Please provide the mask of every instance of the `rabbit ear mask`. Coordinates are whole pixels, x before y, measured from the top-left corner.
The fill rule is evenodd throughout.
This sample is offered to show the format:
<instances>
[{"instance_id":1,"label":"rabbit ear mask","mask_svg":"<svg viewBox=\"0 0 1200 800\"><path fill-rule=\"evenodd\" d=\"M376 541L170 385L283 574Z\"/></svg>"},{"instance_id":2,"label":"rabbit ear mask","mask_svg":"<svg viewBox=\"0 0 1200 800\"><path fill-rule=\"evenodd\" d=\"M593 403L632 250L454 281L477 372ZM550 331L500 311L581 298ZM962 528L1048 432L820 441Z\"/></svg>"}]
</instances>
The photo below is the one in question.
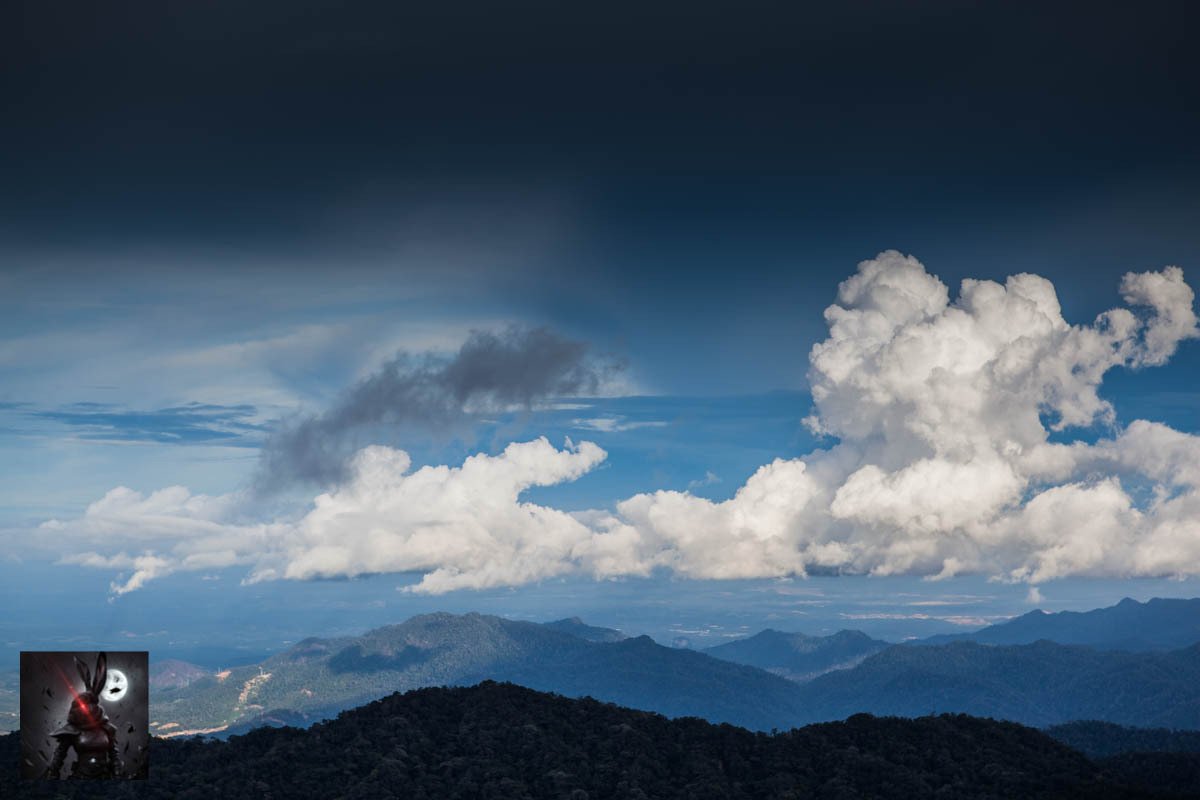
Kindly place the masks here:
<instances>
[{"instance_id":1,"label":"rabbit ear mask","mask_svg":"<svg viewBox=\"0 0 1200 800\"><path fill-rule=\"evenodd\" d=\"M91 691L99 698L104 688L105 688L107 676L107 658L106 653L100 652L97 658L96 667L96 671L91 684Z\"/></svg>"},{"instance_id":2,"label":"rabbit ear mask","mask_svg":"<svg viewBox=\"0 0 1200 800\"><path fill-rule=\"evenodd\" d=\"M91 680L91 672L87 665L82 662L78 657L75 657L75 665L82 679L85 690L90 690L92 685Z\"/></svg>"}]
</instances>

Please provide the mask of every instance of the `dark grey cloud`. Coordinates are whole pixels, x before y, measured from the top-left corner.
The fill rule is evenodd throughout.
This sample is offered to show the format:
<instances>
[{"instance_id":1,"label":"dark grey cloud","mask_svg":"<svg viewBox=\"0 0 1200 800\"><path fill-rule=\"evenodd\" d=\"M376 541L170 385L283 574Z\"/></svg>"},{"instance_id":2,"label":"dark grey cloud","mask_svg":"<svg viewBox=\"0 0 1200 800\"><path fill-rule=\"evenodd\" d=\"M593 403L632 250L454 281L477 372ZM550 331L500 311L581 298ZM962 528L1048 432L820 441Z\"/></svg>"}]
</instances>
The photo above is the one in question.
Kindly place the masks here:
<instances>
[{"instance_id":1,"label":"dark grey cloud","mask_svg":"<svg viewBox=\"0 0 1200 800\"><path fill-rule=\"evenodd\" d=\"M513 326L500 332L473 331L457 353L450 359L401 353L347 391L334 406L322 413L287 421L270 435L263 450L256 484L260 491L271 492L297 482L337 483L346 477L347 458L361 446L392 441L400 431L414 427L443 432L465 424L478 415L519 407L527 409L553 398L593 394L624 366L619 360L593 356L586 343L573 340L545 327L529 328Z\"/></svg>"}]
</instances>

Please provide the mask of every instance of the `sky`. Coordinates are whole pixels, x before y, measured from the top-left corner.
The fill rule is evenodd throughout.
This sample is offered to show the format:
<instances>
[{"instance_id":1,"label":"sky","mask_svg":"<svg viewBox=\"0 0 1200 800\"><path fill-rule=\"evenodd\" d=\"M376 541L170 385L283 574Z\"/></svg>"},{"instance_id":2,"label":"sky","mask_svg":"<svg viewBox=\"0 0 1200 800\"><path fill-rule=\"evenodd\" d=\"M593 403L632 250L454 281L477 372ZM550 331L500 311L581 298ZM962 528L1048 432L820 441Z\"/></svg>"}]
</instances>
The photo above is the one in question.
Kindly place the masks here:
<instances>
[{"instance_id":1,"label":"sky","mask_svg":"<svg viewBox=\"0 0 1200 800\"><path fill-rule=\"evenodd\" d=\"M0 42L0 504L5 592L25 597L26 619L0 630L7 649L77 635L69 618L81 594L104 607L103 637L158 635L161 648L276 648L287 637L360 629L429 609L490 609L537 620L578 614L673 642L795 617L794 630L860 627L895 639L982 624L1030 609L1091 608L1131 596L1196 596L1200 559L1200 351L1193 314L1200 226L1200 92L1190 4L975 4L617 3L589 9L560 4L126 3L18 3ZM324 609L307 631L286 624L292 606Z\"/></svg>"}]
</instances>

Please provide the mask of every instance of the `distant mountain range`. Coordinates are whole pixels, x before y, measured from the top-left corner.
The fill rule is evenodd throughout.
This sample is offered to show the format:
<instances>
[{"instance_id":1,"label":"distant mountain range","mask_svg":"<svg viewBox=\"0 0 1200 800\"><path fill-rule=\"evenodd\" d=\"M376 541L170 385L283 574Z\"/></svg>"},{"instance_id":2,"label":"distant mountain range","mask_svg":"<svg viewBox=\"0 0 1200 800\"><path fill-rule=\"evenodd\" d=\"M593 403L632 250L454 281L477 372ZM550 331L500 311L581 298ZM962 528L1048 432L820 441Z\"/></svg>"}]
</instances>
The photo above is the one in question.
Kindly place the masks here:
<instances>
[{"instance_id":1,"label":"distant mountain range","mask_svg":"<svg viewBox=\"0 0 1200 800\"><path fill-rule=\"evenodd\" d=\"M757 729L788 728L804 714L792 682L758 669L717 659L697 652L660 646L648 637L627 638L571 620L544 625L476 614L427 614L355 637L305 640L260 664L227 670L176 688L160 688L152 697L152 731L157 735L212 733L274 719L292 723L326 717L393 692L436 685L469 685L484 679L507 680L533 688L574 696L587 696L674 716L695 716Z\"/></svg>"},{"instance_id":2,"label":"distant mountain range","mask_svg":"<svg viewBox=\"0 0 1200 800\"><path fill-rule=\"evenodd\" d=\"M884 715L916 716L946 711L1006 719L1040 727L1080 719L1100 720L1134 726L1200 729L1200 645L1165 653L1106 651L1042 641L1029 645L991 646L959 641L944 645L896 645L871 657L853 669L832 672L797 687L805 713L802 721L836 720L861 711Z\"/></svg>"},{"instance_id":3,"label":"distant mountain range","mask_svg":"<svg viewBox=\"0 0 1200 800\"><path fill-rule=\"evenodd\" d=\"M701 652L671 648L572 618L541 624L481 615L430 614L354 637L308 639L258 664L213 673L182 661L151 662L151 729L160 736L202 733L225 736L265 725L307 725L394 692L436 685L469 685L485 679L505 680L570 696L586 696L673 716L695 716L764 731L841 718L860 712L914 716L947 710L1046 726L1086 719L1129 725L1200 730L1200 644L1165 651L1148 645L1190 639L1200 600L1127 602L1088 613L1032 614L971 634L984 641L923 642L891 646L853 630L822 637L769 630ZM0 727L15 727L16 681L0 692ZM1067 641L1087 640L1091 647L1044 641L1018 645L990 644L1047 632ZM1117 642L1140 643L1136 653L1112 649Z\"/></svg>"},{"instance_id":4,"label":"distant mountain range","mask_svg":"<svg viewBox=\"0 0 1200 800\"><path fill-rule=\"evenodd\" d=\"M797 682L807 681L831 671L853 667L868 657L889 647L889 643L874 639L859 631L845 630L826 637L809 636L801 633L789 633L768 629L750 637L707 648L703 652L716 658L760 668Z\"/></svg>"},{"instance_id":5,"label":"distant mountain range","mask_svg":"<svg viewBox=\"0 0 1200 800\"><path fill-rule=\"evenodd\" d=\"M994 645L1030 644L1040 640L1047 640L1063 644L1074 644L1109 650L1147 651L1180 649L1200 642L1200 598L1186 599L1169 599L1155 598L1143 603L1127 598L1113 606L1085 612L1066 611L1053 613L1037 610L1005 622L987 627L971 633L940 635L921 640L924 644L943 644L953 641L969 641Z\"/></svg>"},{"instance_id":6,"label":"distant mountain range","mask_svg":"<svg viewBox=\"0 0 1200 800\"><path fill-rule=\"evenodd\" d=\"M844 718L857 712L909 716L948 711L1000 718L1042 727L1086 718L1134 726L1200 729L1200 645L1164 652L1126 652L1041 641L1026 645L985 645L969 641L891 646L851 630L823 638L769 631L701 652L665 647L646 637L627 638L616 630L591 626L575 618L541 625L477 614L430 614L354 637L305 640L260 664L228 670L171 688L156 688L151 700L155 734L170 736L190 732L226 734L258 725L307 724L393 692L434 685L469 685L485 679L502 680L575 697L587 696L672 716L692 716L762 730ZM1174 614L1175 604L1141 603L1138 620L1160 608ZM169 674L182 678L190 673L176 665ZM1111 637L1130 638L1115 626ZM1086 614L1061 619L1096 619Z\"/></svg>"},{"instance_id":7,"label":"distant mountain range","mask_svg":"<svg viewBox=\"0 0 1200 800\"><path fill-rule=\"evenodd\" d=\"M575 700L488 681L472 688L432 688L386 697L307 730L261 730L223 742L156 741L150 778L130 788L137 797L308 798L340 797L485 798L616 798L668 800L687 798L778 799L805 797L836 798L1138 798L1195 796L1200 757L1193 754L1150 754L1095 761L1038 731L1010 723L951 714L910 720L863 715L767 737L694 719L673 719L590 700ZM18 782L16 769L0 770L0 796L69 798L95 796L95 789L78 782ZM0 761L17 762L17 735L0 736Z\"/></svg>"}]
</instances>

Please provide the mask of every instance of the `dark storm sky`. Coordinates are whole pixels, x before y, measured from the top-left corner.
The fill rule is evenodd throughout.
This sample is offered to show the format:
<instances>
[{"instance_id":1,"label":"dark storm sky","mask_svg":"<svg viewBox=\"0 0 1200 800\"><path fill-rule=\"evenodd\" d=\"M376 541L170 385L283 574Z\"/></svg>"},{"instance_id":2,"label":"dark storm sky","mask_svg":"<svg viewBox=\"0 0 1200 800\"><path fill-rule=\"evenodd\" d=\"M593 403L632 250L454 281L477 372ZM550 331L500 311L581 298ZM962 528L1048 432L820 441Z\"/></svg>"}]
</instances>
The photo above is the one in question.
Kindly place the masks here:
<instances>
[{"instance_id":1,"label":"dark storm sky","mask_svg":"<svg viewBox=\"0 0 1200 800\"><path fill-rule=\"evenodd\" d=\"M392 257L449 241L512 255L462 266L456 303L481 302L471 288L514 309L629 348L633 338L666 389L714 391L735 380L755 390L803 385L803 350L824 332L819 313L852 265L888 247L913 253L949 283L1027 270L1079 284L1063 301L1068 318L1084 321L1111 305L1120 273L1191 261L1196 253L1200 70L1189 3L1039 3L526 3L34 3L10 6L3 34L0 242L7 270L73 263L66 276L151 269L219 272L246 261L320 273L364 264L358 282L429 282L450 268L397 266ZM762 365L795 360L795 366L699 372L679 350L690 343L735 361L754 340ZM32 279L9 281L20 292Z\"/></svg>"},{"instance_id":2,"label":"dark storm sky","mask_svg":"<svg viewBox=\"0 0 1200 800\"><path fill-rule=\"evenodd\" d=\"M818 252L840 253L848 240L856 255L941 237L1015 238L1043 227L1049 213L1112 214L1119 230L1096 231L1114 243L1163 237L1186 242L1196 180L1200 103L1193 16L1187 3L1116 4L830 3L239 3L37 3L12 6L4 27L3 236L9 246L221 242L246 247L306 249L345 242L385 246L388 214L433 196L451 204L475 197L569 206L590 246L580 265L620 272L630 282L650 282L641 265L608 263L608 250L650 253L685 239L701 253L754 241L765 251L804 241ZM664 265L653 278L678 280L678 267Z\"/></svg>"},{"instance_id":3,"label":"dark storm sky","mask_svg":"<svg viewBox=\"0 0 1200 800\"><path fill-rule=\"evenodd\" d=\"M724 376L690 386L677 349L690 339L713 346L728 357L730 331L767 340L763 351L782 358L777 341L813 339L823 331L818 314L783 314L789 307L820 310L839 279L884 247L914 253L952 285L962 276L999 277L1027 269L1059 281L1079 279L1080 291L1063 299L1068 318L1109 307L1120 273L1193 258L1196 246L1200 72L1189 3L22 3L10 8L3 33L0 242L10 269L76 253L111 254L117 263L101 269L132 270L130 253L155 253L155 269L170 268L179 252L204 251L203 265L189 270L220 271L242 256L322 272L348 263L382 264L407 245L460 239L503 250L499 240L538 241L502 266L479 263L466 267L467 282L507 296L509 303L541 317L560 317L564 298L582 297L567 316L587 328L626 328L674 389L713 389L736 376L758 389L797 384L804 368ZM704 332L721 318L727 335L719 342ZM396 281L429 279L391 266ZM674 338L645 335L664 322Z\"/></svg>"}]
</instances>

